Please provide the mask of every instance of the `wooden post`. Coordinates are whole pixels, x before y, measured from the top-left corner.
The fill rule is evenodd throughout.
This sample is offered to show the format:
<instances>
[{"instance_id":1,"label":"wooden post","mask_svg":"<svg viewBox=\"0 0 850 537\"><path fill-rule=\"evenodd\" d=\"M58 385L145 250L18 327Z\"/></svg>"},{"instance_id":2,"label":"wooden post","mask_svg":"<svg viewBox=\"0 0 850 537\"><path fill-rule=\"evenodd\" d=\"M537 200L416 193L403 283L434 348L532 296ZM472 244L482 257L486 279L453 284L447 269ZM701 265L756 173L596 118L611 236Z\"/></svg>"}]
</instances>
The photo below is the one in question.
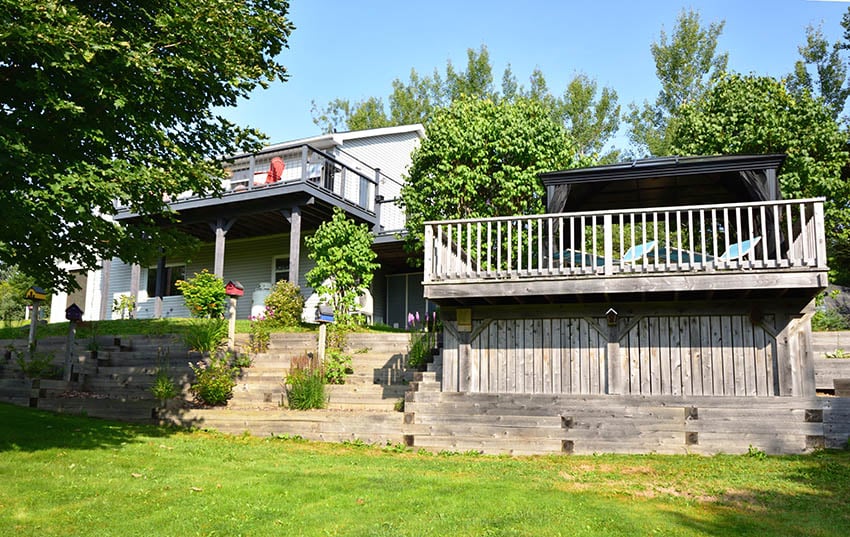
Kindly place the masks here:
<instances>
[{"instance_id":1,"label":"wooden post","mask_svg":"<svg viewBox=\"0 0 850 537\"><path fill-rule=\"evenodd\" d=\"M604 260L605 265L604 270L605 275L609 275L613 274L613 239L612 232L613 234L612 215L606 213L603 217L603 238Z\"/></svg>"},{"instance_id":2,"label":"wooden post","mask_svg":"<svg viewBox=\"0 0 850 537\"><path fill-rule=\"evenodd\" d=\"M209 224L215 235L214 268L214 275L223 279L224 260L225 252L225 236L235 221L235 219L227 220L223 218L218 218L215 222Z\"/></svg>"},{"instance_id":3,"label":"wooden post","mask_svg":"<svg viewBox=\"0 0 850 537\"><path fill-rule=\"evenodd\" d=\"M76 321L72 320L69 323L69 330L66 342L66 348L64 364L64 373L63 377L66 382L71 381L72 365L72 354L75 341L76 327Z\"/></svg>"},{"instance_id":4,"label":"wooden post","mask_svg":"<svg viewBox=\"0 0 850 537\"><path fill-rule=\"evenodd\" d=\"M136 305L138 302L138 298L140 283L140 265L135 263L131 266L130 287L130 293L133 303L133 307L129 313L129 319L135 319L136 311Z\"/></svg>"},{"instance_id":5,"label":"wooden post","mask_svg":"<svg viewBox=\"0 0 850 537\"><path fill-rule=\"evenodd\" d=\"M302 172L301 181L306 183L308 179L308 168L309 164L308 159L308 146L304 145L301 149L301 166Z\"/></svg>"},{"instance_id":6,"label":"wooden post","mask_svg":"<svg viewBox=\"0 0 850 537\"><path fill-rule=\"evenodd\" d=\"M229 296L229 311L228 334L228 347L231 352L235 349L235 326L236 322L237 300L236 296Z\"/></svg>"},{"instance_id":7,"label":"wooden post","mask_svg":"<svg viewBox=\"0 0 850 537\"><path fill-rule=\"evenodd\" d=\"M39 309L41 301L39 300L32 300L32 309L30 317L30 323L28 339L28 347L31 352L35 350L36 344L36 326L38 322L39 316Z\"/></svg>"},{"instance_id":8,"label":"wooden post","mask_svg":"<svg viewBox=\"0 0 850 537\"><path fill-rule=\"evenodd\" d=\"M623 380L625 375L619 356L620 352L619 338L620 336L618 323L608 326L607 358L608 380L608 394L624 394Z\"/></svg>"},{"instance_id":9,"label":"wooden post","mask_svg":"<svg viewBox=\"0 0 850 537\"><path fill-rule=\"evenodd\" d=\"M318 349L318 359L320 363L324 363L326 349L327 335L327 323L323 322L319 324Z\"/></svg>"},{"instance_id":10,"label":"wooden post","mask_svg":"<svg viewBox=\"0 0 850 537\"><path fill-rule=\"evenodd\" d=\"M158 319L162 317L162 298L165 292L165 282L166 260L166 256L160 256L157 266L157 274L155 288L154 318Z\"/></svg>"},{"instance_id":11,"label":"wooden post","mask_svg":"<svg viewBox=\"0 0 850 537\"><path fill-rule=\"evenodd\" d=\"M288 218L290 225L289 265L289 281L299 286L299 278L301 223L301 212L300 207L296 206L291 209Z\"/></svg>"},{"instance_id":12,"label":"wooden post","mask_svg":"<svg viewBox=\"0 0 850 537\"><path fill-rule=\"evenodd\" d=\"M105 259L102 261L101 284L101 297L98 320L106 320L109 312L109 307L111 303L110 296L111 263L111 259Z\"/></svg>"},{"instance_id":13,"label":"wooden post","mask_svg":"<svg viewBox=\"0 0 850 537\"><path fill-rule=\"evenodd\" d=\"M425 283L429 283L433 280L434 270L434 245L433 228L431 224L425 224L424 237L424 243L423 247L424 253L423 278Z\"/></svg>"},{"instance_id":14,"label":"wooden post","mask_svg":"<svg viewBox=\"0 0 850 537\"><path fill-rule=\"evenodd\" d=\"M379 234L383 228L381 223L382 207L384 200L383 196L380 195L380 168L375 168L374 205L375 203L374 211L376 221L373 227L373 234Z\"/></svg>"}]
</instances>

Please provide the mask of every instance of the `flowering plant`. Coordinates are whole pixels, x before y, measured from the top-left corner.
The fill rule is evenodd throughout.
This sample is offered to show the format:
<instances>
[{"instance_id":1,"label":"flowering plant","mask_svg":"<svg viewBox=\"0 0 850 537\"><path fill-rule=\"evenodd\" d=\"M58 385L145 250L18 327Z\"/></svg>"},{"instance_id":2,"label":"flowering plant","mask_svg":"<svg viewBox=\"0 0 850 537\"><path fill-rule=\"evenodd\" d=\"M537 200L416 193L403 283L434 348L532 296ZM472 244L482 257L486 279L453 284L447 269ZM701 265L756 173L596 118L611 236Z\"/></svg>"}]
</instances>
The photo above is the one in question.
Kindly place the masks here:
<instances>
[{"instance_id":1,"label":"flowering plant","mask_svg":"<svg viewBox=\"0 0 850 537\"><path fill-rule=\"evenodd\" d=\"M419 332L411 337L411 345L408 357L408 365L412 367L421 368L433 360L433 355L432 351L437 345L438 320L436 311L428 313L421 317L418 311L408 313L408 330Z\"/></svg>"}]
</instances>

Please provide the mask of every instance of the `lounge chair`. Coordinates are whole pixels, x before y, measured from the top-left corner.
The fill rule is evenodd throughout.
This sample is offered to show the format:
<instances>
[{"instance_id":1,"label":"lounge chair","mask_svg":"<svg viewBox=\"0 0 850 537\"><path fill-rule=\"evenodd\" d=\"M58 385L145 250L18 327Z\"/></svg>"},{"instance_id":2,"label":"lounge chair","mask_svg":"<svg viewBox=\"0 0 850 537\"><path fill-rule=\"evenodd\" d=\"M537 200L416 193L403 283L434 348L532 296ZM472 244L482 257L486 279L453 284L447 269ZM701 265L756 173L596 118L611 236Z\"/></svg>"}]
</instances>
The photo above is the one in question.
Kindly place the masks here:
<instances>
[{"instance_id":1,"label":"lounge chair","mask_svg":"<svg viewBox=\"0 0 850 537\"><path fill-rule=\"evenodd\" d=\"M605 258L589 252L584 252L568 249L561 252L557 252L553 254L553 259L557 261L563 256L565 265L570 265L571 261L578 267L582 266L582 257L584 260L584 266L596 267L605 265ZM624 253L622 258L614 258L612 263L616 264L620 261L627 263L634 263L643 258L651 258L652 253L656 246L657 242L654 240L632 246Z\"/></svg>"},{"instance_id":2,"label":"lounge chair","mask_svg":"<svg viewBox=\"0 0 850 537\"><path fill-rule=\"evenodd\" d=\"M684 264L693 263L703 263L715 261L729 262L744 258L752 254L761 239L760 235L753 238L730 245L728 249L721 255L717 257L697 252L691 254L687 251L673 248L661 248L658 252L658 258L660 262L666 263L669 257L671 263L680 263Z\"/></svg>"}]
</instances>

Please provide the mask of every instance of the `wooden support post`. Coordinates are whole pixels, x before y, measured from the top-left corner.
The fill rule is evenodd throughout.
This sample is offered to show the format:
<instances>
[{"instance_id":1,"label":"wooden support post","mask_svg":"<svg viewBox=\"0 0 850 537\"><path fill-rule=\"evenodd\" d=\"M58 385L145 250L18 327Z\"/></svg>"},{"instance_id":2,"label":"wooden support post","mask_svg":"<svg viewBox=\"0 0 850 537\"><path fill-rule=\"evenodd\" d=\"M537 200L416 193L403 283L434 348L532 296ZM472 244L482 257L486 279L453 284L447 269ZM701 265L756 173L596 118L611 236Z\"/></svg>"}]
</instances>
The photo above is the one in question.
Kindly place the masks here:
<instances>
[{"instance_id":1,"label":"wooden support post","mask_svg":"<svg viewBox=\"0 0 850 537\"><path fill-rule=\"evenodd\" d=\"M155 288L154 318L158 319L162 317L162 298L165 292L165 288L166 282L165 278L166 264L166 256L161 256L157 265L157 274Z\"/></svg>"},{"instance_id":2,"label":"wooden support post","mask_svg":"<svg viewBox=\"0 0 850 537\"><path fill-rule=\"evenodd\" d=\"M32 300L32 309L30 317L30 323L28 339L28 349L32 352L36 349L36 328L39 318L39 309L41 302L40 300Z\"/></svg>"},{"instance_id":3,"label":"wooden support post","mask_svg":"<svg viewBox=\"0 0 850 537\"><path fill-rule=\"evenodd\" d=\"M130 284L130 293L134 307L129 312L130 319L135 319L136 311L136 305L138 302L138 298L140 283L140 272L141 268L139 264L134 263L131 267Z\"/></svg>"},{"instance_id":4,"label":"wooden support post","mask_svg":"<svg viewBox=\"0 0 850 537\"><path fill-rule=\"evenodd\" d=\"M603 217L603 238L604 260L605 265L604 268L604 272L607 276L613 274L613 235L612 214L605 214Z\"/></svg>"},{"instance_id":5,"label":"wooden support post","mask_svg":"<svg viewBox=\"0 0 850 537\"><path fill-rule=\"evenodd\" d=\"M625 377L625 371L623 370L619 355L620 353L620 347L619 343L620 333L618 324L609 325L607 348L608 394L624 394L623 380Z\"/></svg>"},{"instance_id":6,"label":"wooden support post","mask_svg":"<svg viewBox=\"0 0 850 537\"><path fill-rule=\"evenodd\" d=\"M72 355L74 347L76 330L76 321L72 320L69 323L69 330L66 342L66 348L64 364L64 372L63 377L64 381L69 382L71 381L72 367L73 366Z\"/></svg>"},{"instance_id":7,"label":"wooden support post","mask_svg":"<svg viewBox=\"0 0 850 537\"><path fill-rule=\"evenodd\" d=\"M290 224L289 266L289 281L299 286L300 245L301 241L301 211L300 207L296 206L291 209L287 218Z\"/></svg>"},{"instance_id":8,"label":"wooden support post","mask_svg":"<svg viewBox=\"0 0 850 537\"><path fill-rule=\"evenodd\" d=\"M434 278L434 250L435 246L432 225L426 223L424 234L424 243L423 247L424 253L423 278L425 283L431 282Z\"/></svg>"},{"instance_id":9,"label":"wooden support post","mask_svg":"<svg viewBox=\"0 0 850 537\"><path fill-rule=\"evenodd\" d=\"M225 252L225 236L235 221L235 219L227 220L223 218L218 218L215 222L209 224L215 235L214 271L214 275L223 279L224 260Z\"/></svg>"},{"instance_id":10,"label":"wooden support post","mask_svg":"<svg viewBox=\"0 0 850 537\"><path fill-rule=\"evenodd\" d=\"M301 181L306 183L309 177L308 176L309 169L308 168L309 164L308 159L308 146L304 145L301 149L301 168L302 172Z\"/></svg>"},{"instance_id":11,"label":"wooden support post","mask_svg":"<svg viewBox=\"0 0 850 537\"><path fill-rule=\"evenodd\" d=\"M110 289L111 269L111 259L105 259L102 261L101 280L101 296L98 320L106 320L108 315L110 305L111 305Z\"/></svg>"}]
</instances>

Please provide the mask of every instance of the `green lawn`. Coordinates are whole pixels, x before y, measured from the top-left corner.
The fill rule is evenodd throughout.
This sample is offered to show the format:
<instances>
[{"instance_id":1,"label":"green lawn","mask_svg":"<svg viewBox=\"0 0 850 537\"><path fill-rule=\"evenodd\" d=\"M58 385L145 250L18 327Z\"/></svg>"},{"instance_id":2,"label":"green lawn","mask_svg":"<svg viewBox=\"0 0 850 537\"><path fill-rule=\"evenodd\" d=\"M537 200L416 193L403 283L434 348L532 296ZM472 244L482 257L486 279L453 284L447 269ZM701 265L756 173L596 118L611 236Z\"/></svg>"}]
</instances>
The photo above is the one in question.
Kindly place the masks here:
<instances>
[{"instance_id":1,"label":"green lawn","mask_svg":"<svg viewBox=\"0 0 850 537\"><path fill-rule=\"evenodd\" d=\"M377 536L472 535L731 535L850 535L850 452L828 452L796 457L728 456L626 456L509 458L468 455L433 455L352 445L318 444L292 440L230 437L204 432L185 432L58 415L0 404L0 535L30 536L227 535L373 535Z\"/></svg>"}]
</instances>

